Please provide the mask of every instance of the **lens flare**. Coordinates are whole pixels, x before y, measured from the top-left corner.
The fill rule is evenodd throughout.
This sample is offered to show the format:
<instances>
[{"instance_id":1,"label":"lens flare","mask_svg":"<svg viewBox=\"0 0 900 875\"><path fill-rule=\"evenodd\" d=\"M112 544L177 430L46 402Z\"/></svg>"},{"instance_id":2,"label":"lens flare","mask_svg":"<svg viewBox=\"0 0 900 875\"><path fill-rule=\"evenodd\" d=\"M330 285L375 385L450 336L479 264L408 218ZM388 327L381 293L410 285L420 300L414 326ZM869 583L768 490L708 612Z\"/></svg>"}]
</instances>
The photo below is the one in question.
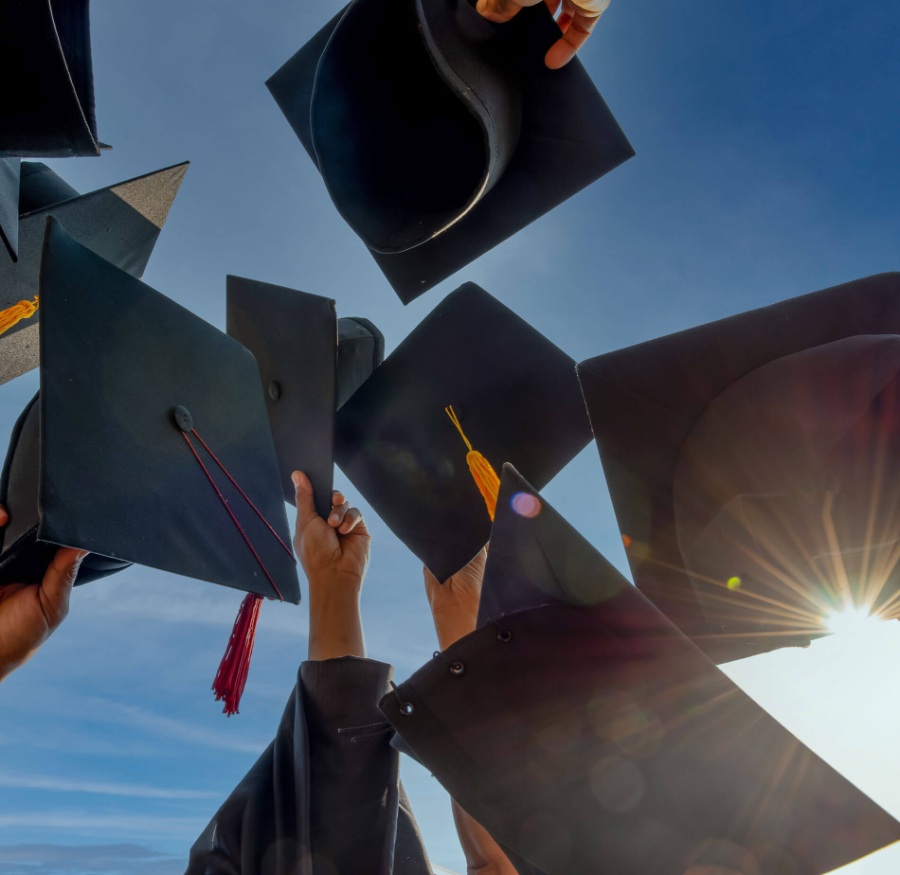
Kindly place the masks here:
<instances>
[{"instance_id":1,"label":"lens flare","mask_svg":"<svg viewBox=\"0 0 900 875\"><path fill-rule=\"evenodd\" d=\"M876 614L872 614L870 606L858 605L848 601L843 607L835 609L824 617L824 623L827 630L833 634L861 636L869 635L881 626L884 620Z\"/></svg>"},{"instance_id":2,"label":"lens flare","mask_svg":"<svg viewBox=\"0 0 900 875\"><path fill-rule=\"evenodd\" d=\"M534 495L524 492L517 492L513 496L510 502L513 511L519 515L528 518L532 518L536 517L540 514L542 507L541 501Z\"/></svg>"}]
</instances>

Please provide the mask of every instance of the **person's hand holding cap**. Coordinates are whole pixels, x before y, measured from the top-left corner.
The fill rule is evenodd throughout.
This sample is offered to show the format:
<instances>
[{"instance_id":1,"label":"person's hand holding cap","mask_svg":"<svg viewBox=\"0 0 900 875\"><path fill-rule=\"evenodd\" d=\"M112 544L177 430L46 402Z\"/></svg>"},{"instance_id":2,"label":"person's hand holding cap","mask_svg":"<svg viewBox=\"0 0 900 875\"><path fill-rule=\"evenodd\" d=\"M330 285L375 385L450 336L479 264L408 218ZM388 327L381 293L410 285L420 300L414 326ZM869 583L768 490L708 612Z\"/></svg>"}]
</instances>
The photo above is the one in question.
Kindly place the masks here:
<instances>
[{"instance_id":1,"label":"person's hand holding cap","mask_svg":"<svg viewBox=\"0 0 900 875\"><path fill-rule=\"evenodd\" d=\"M481 15L491 21L502 23L509 21L523 7L536 5L544 1L553 15L562 7L557 22L563 35L548 51L545 57L546 66L555 70L568 63L588 38L599 18L609 5L610 0L560 0L540 0L478 0L476 8Z\"/></svg>"},{"instance_id":2,"label":"person's hand holding cap","mask_svg":"<svg viewBox=\"0 0 900 875\"><path fill-rule=\"evenodd\" d=\"M0 680L27 661L61 623L68 613L69 599L80 565L87 552L62 546L57 551L40 584L9 584L0 588ZM5 508L0 504L0 527L5 526L9 518Z\"/></svg>"}]
</instances>

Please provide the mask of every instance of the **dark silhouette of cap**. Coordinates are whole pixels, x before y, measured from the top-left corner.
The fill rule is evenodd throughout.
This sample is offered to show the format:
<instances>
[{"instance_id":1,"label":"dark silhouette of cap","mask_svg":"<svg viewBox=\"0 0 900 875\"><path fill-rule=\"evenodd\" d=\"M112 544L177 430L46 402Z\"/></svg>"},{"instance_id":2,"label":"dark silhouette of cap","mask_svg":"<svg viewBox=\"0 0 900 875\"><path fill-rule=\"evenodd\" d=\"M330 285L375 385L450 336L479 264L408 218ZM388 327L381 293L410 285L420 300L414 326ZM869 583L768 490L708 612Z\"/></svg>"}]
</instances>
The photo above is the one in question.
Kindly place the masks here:
<instances>
[{"instance_id":1,"label":"dark silhouette of cap","mask_svg":"<svg viewBox=\"0 0 900 875\"><path fill-rule=\"evenodd\" d=\"M502 27L488 22L463 0L425 0L414 4L355 0L268 80L267 86L320 171L337 209L366 244L404 304L474 260L633 155L629 143L578 60L558 71L544 66L545 50L559 38L559 29L545 8L526 9Z\"/></svg>"},{"instance_id":2,"label":"dark silhouette of cap","mask_svg":"<svg viewBox=\"0 0 900 875\"><path fill-rule=\"evenodd\" d=\"M313 485L317 511L326 517L331 509L334 457L334 426L336 410L374 370L383 358L384 340L377 328L366 319L336 318L335 300L245 278L227 277L227 332L252 352L258 364L265 402L273 435L285 499L294 504L296 494L289 475L295 470L304 470Z\"/></svg>"},{"instance_id":3,"label":"dark silhouette of cap","mask_svg":"<svg viewBox=\"0 0 900 875\"><path fill-rule=\"evenodd\" d=\"M889 605L898 587L895 555L900 480L896 477L900 426L900 274L882 274L799 297L581 362L578 370L617 517L637 586L718 663L789 645L802 645L825 633L827 615L850 604L892 616Z\"/></svg>"},{"instance_id":4,"label":"dark silhouette of cap","mask_svg":"<svg viewBox=\"0 0 900 875\"><path fill-rule=\"evenodd\" d=\"M436 656L381 701L382 711L418 759L437 777L455 800L506 848L519 871L549 875L595 875L598 865L618 875L683 875L687 873L826 873L899 839L900 824L793 736L736 686L598 553L510 466L505 466L483 584L483 598L491 603L480 627Z\"/></svg>"},{"instance_id":5,"label":"dark silhouette of cap","mask_svg":"<svg viewBox=\"0 0 900 875\"><path fill-rule=\"evenodd\" d=\"M53 217L48 219L41 275L41 384L39 402L31 408L40 423L23 423L14 438L5 468L0 500L10 512L10 526L3 535L2 580L39 579L51 545L74 546L118 562L133 562L263 595L298 602L299 590L272 441L253 357L237 342L75 241ZM39 473L35 477L34 460L39 455Z\"/></svg>"},{"instance_id":6,"label":"dark silhouette of cap","mask_svg":"<svg viewBox=\"0 0 900 875\"><path fill-rule=\"evenodd\" d=\"M22 301L32 301L37 294L46 216L51 214L62 222L71 236L114 265L138 278L142 275L188 166L183 163L85 194L80 195L43 163L22 162L18 202L18 262L0 252L0 313ZM38 366L38 329L40 310L39 306L32 316L21 320L0 335L0 384Z\"/></svg>"},{"instance_id":7,"label":"dark silhouette of cap","mask_svg":"<svg viewBox=\"0 0 900 875\"><path fill-rule=\"evenodd\" d=\"M5 0L0 6L0 78L6 83L0 115L0 157L62 157L99 155L103 146L97 138L89 21L89 0Z\"/></svg>"},{"instance_id":8,"label":"dark silhouette of cap","mask_svg":"<svg viewBox=\"0 0 900 875\"><path fill-rule=\"evenodd\" d=\"M408 336L337 413L336 463L391 529L441 581L467 563L489 539L490 518L467 465L467 447L444 409L452 405L470 442L496 467L509 459L544 486L590 441L590 431L571 358L526 322L478 286L467 283L446 297Z\"/></svg>"}]
</instances>

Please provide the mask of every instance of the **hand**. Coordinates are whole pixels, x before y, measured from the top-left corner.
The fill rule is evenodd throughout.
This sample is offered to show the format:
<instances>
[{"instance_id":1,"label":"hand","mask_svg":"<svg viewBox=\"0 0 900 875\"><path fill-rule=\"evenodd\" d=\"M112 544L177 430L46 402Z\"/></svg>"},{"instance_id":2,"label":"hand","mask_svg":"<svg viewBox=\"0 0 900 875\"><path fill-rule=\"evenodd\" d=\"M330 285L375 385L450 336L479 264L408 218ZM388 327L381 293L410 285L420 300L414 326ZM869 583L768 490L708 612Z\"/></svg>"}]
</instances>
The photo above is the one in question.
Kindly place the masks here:
<instances>
[{"instance_id":1,"label":"hand","mask_svg":"<svg viewBox=\"0 0 900 875\"><path fill-rule=\"evenodd\" d=\"M332 498L333 505L327 520L318 515L315 509L312 485L304 473L295 470L291 476L296 490L297 519L294 546L310 585L310 615L309 660L319 660L348 655L365 656L365 647L359 608L359 599L368 562L371 539L360 511L349 504L341 492L335 491Z\"/></svg>"},{"instance_id":2,"label":"hand","mask_svg":"<svg viewBox=\"0 0 900 875\"><path fill-rule=\"evenodd\" d=\"M469 563L441 584L427 568L423 569L426 592L441 649L445 649L456 641L475 630L476 626L483 576L488 551L484 547Z\"/></svg>"},{"instance_id":3,"label":"hand","mask_svg":"<svg viewBox=\"0 0 900 875\"><path fill-rule=\"evenodd\" d=\"M556 20L563 36L549 49L545 57L545 63L548 68L557 69L568 63L588 38L597 21L609 5L610 0L543 0L551 13L555 15L562 1L562 12ZM524 7L538 5L542 0L478 0L476 8L481 15L491 21L502 23L508 21Z\"/></svg>"},{"instance_id":4,"label":"hand","mask_svg":"<svg viewBox=\"0 0 900 875\"><path fill-rule=\"evenodd\" d=\"M8 584L0 588L0 680L27 661L61 623L68 613L69 597L81 562L88 552L70 548L58 548L40 584ZM0 504L0 527L5 526L9 518L5 509Z\"/></svg>"}]
</instances>

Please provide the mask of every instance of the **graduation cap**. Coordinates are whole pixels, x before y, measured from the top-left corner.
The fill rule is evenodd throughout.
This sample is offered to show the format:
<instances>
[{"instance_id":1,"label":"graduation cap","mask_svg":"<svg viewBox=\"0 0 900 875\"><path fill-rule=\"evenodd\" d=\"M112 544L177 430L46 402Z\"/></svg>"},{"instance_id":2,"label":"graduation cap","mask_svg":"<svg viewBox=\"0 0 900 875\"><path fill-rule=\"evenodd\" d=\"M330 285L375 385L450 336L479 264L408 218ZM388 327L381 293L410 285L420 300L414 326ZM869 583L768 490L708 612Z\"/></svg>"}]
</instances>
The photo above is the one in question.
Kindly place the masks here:
<instances>
[{"instance_id":1,"label":"graduation cap","mask_svg":"<svg viewBox=\"0 0 900 875\"><path fill-rule=\"evenodd\" d=\"M882 274L810 294L591 359L577 368L637 587L718 663L789 645L803 645L826 631L824 617L850 603L885 616L897 616L900 484L896 477L900 430L900 274Z\"/></svg>"},{"instance_id":2,"label":"graduation cap","mask_svg":"<svg viewBox=\"0 0 900 875\"><path fill-rule=\"evenodd\" d=\"M466 811L494 835L521 873L595 875L598 865L618 875L679 875L716 871L749 875L829 872L900 838L900 825L781 726L723 674L595 550L508 464L503 478L483 584L483 597L490 605L478 629L435 657L380 702L382 710L404 741Z\"/></svg>"},{"instance_id":3,"label":"graduation cap","mask_svg":"<svg viewBox=\"0 0 900 875\"><path fill-rule=\"evenodd\" d=\"M295 470L303 470L312 481L318 514L326 518L331 508L334 456L334 424L336 411L384 359L384 338L375 326L366 319L347 317L337 318L333 299L239 277L227 276L227 331L256 357L276 451L284 496L293 505L296 493L289 475Z\"/></svg>"},{"instance_id":4,"label":"graduation cap","mask_svg":"<svg viewBox=\"0 0 900 875\"><path fill-rule=\"evenodd\" d=\"M18 256L19 191L20 183L20 162L18 158L0 158L0 240L6 248L9 255L15 261Z\"/></svg>"},{"instance_id":5,"label":"graduation cap","mask_svg":"<svg viewBox=\"0 0 900 875\"><path fill-rule=\"evenodd\" d=\"M545 485L590 441L590 431L571 359L540 333L478 286L469 282L447 296L397 348L338 412L335 455L337 463L382 519L440 581L464 566L482 547L490 534L490 519L468 468L466 446L444 409L451 405L468 439L487 460L498 464L511 458L535 482Z\"/></svg>"},{"instance_id":6,"label":"graduation cap","mask_svg":"<svg viewBox=\"0 0 900 875\"><path fill-rule=\"evenodd\" d=\"M48 219L41 279L41 390L15 431L4 470L0 500L10 512L10 525L3 531L0 582L39 581L56 545L79 547L114 561L137 563L266 596L299 602L299 591L271 440L253 358L240 344L75 241L54 218Z\"/></svg>"},{"instance_id":7,"label":"graduation cap","mask_svg":"<svg viewBox=\"0 0 900 875\"><path fill-rule=\"evenodd\" d=\"M399 297L406 304L632 156L632 148L578 60L557 71L545 68L544 55L561 33L545 7L524 10L505 26L486 21L467 0L425 0L399 3L388 0L356 0L334 18L267 81L269 89L320 172L337 209L366 244Z\"/></svg>"},{"instance_id":8,"label":"graduation cap","mask_svg":"<svg viewBox=\"0 0 900 875\"><path fill-rule=\"evenodd\" d=\"M43 163L23 162L18 200L18 234L19 250L17 263L0 252L0 328L5 328L0 335L0 384L39 365L38 324L41 309L32 306L37 295L46 216L51 214L63 222L71 236L114 265L136 277L142 275L171 205L187 170L187 162L81 195Z\"/></svg>"},{"instance_id":9,"label":"graduation cap","mask_svg":"<svg viewBox=\"0 0 900 875\"><path fill-rule=\"evenodd\" d=\"M5 0L0 6L0 77L5 84L3 101L0 107L0 157L62 157L99 155L103 145L97 140L89 23L89 0Z\"/></svg>"}]
</instances>

